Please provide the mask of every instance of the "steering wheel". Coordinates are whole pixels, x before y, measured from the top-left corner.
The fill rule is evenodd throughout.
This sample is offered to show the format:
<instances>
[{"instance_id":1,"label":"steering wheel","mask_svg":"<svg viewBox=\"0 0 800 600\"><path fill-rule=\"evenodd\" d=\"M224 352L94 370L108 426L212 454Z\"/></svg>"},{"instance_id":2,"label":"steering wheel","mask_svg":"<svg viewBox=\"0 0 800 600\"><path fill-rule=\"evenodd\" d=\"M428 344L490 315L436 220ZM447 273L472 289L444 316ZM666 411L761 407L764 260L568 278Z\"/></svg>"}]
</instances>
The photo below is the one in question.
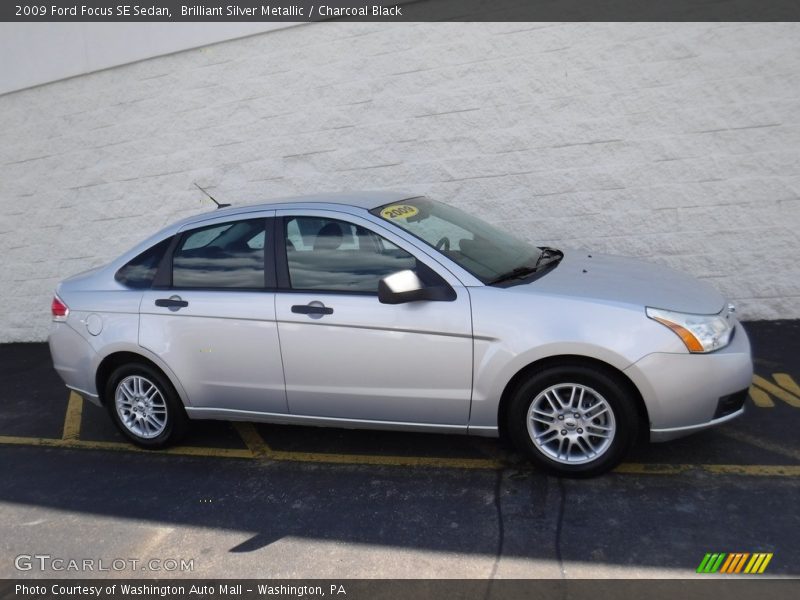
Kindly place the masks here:
<instances>
[{"instance_id":1,"label":"steering wheel","mask_svg":"<svg viewBox=\"0 0 800 600\"><path fill-rule=\"evenodd\" d=\"M435 248L437 250L442 250L446 252L450 250L450 239L446 236L444 236L436 243Z\"/></svg>"}]
</instances>

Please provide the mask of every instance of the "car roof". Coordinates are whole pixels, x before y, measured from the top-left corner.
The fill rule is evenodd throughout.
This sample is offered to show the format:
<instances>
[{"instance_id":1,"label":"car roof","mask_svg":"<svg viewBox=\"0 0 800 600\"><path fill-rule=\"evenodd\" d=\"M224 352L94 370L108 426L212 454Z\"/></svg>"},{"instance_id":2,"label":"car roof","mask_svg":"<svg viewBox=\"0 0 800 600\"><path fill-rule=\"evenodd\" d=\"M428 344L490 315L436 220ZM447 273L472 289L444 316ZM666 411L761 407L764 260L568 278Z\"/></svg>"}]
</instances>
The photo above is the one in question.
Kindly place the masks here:
<instances>
[{"instance_id":1,"label":"car roof","mask_svg":"<svg viewBox=\"0 0 800 600\"><path fill-rule=\"evenodd\" d=\"M270 209L279 204L310 204L321 203L345 205L370 210L389 203L401 201L420 196L419 194L397 191L366 191L360 191L316 194L281 197L259 202L234 205L229 208L221 209L214 211L215 215L235 214L240 211L245 210L249 212L264 209Z\"/></svg>"},{"instance_id":2,"label":"car roof","mask_svg":"<svg viewBox=\"0 0 800 600\"><path fill-rule=\"evenodd\" d=\"M250 213L256 213L262 210L273 210L277 208L287 208L311 204L325 204L347 206L368 210L387 204L420 197L420 194L396 191L387 191L359 191L335 193L325 193L275 198L270 200L259 202L238 204L225 208L213 210L183 218L172 223L140 243L113 261L111 265L119 266L154 244L168 236L172 236L186 226L199 224L220 217L240 215Z\"/></svg>"}]
</instances>

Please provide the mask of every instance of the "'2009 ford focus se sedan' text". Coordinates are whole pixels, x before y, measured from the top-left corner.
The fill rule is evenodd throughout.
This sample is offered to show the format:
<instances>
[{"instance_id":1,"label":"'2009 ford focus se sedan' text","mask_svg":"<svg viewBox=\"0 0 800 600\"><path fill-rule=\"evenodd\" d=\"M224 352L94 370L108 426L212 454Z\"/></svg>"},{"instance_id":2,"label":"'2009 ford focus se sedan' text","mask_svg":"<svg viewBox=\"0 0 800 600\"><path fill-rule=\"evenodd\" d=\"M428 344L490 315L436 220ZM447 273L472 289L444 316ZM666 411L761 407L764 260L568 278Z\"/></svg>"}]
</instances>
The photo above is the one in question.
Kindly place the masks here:
<instances>
[{"instance_id":1,"label":"'2009 ford focus se sedan' text","mask_svg":"<svg viewBox=\"0 0 800 600\"><path fill-rule=\"evenodd\" d=\"M591 476L615 467L639 435L666 441L740 416L753 372L749 342L730 305L713 287L665 267L631 259L537 246L521 241L466 212L426 198L385 192L361 193L303 197L225 209L189 218L167 227L106 266L67 279L58 286L52 305L53 323L49 341L55 367L69 388L108 410L119 429L136 444L157 449L180 438L191 419L218 419L497 436L504 432L533 462L558 475Z\"/></svg>"}]
</instances>

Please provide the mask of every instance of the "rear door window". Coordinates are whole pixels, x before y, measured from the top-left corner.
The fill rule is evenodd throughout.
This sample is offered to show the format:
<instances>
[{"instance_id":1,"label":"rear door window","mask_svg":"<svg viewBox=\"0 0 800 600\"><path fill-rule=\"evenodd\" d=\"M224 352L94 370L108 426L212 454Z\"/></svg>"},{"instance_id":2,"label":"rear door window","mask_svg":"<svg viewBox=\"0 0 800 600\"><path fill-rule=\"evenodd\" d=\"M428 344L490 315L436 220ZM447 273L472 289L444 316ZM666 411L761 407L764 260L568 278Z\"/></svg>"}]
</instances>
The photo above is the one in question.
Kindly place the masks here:
<instances>
[{"instance_id":1,"label":"rear door window","mask_svg":"<svg viewBox=\"0 0 800 600\"><path fill-rule=\"evenodd\" d=\"M260 289L265 287L265 219L260 218L217 224L193 230L185 233L172 259L172 286L176 288L201 288L212 289L221 288Z\"/></svg>"}]
</instances>

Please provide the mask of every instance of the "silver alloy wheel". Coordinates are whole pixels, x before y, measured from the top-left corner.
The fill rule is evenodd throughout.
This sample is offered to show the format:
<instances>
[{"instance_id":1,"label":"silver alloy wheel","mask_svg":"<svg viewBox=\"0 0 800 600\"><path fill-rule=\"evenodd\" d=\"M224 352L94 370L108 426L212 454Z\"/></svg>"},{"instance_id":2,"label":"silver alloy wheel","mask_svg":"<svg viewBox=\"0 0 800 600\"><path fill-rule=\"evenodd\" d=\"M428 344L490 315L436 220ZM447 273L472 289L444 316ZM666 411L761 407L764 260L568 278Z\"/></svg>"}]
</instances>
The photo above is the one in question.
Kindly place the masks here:
<instances>
[{"instance_id":1,"label":"silver alloy wheel","mask_svg":"<svg viewBox=\"0 0 800 600\"><path fill-rule=\"evenodd\" d=\"M130 375L121 380L116 387L115 396L115 404L117 413L124 426L132 433L138 437L146 439L155 438L163 432L167 423L167 408L165 400L161 392L153 382L141 375Z\"/></svg>"},{"instance_id":2,"label":"silver alloy wheel","mask_svg":"<svg viewBox=\"0 0 800 600\"><path fill-rule=\"evenodd\" d=\"M608 450L612 443L616 433L616 423L612 408L602 395L595 390L585 385L573 383L563 383L551 386L539 393L530 404L527 415L527 431L538 450L554 461L564 464L582 464L596 460Z\"/></svg>"}]
</instances>

